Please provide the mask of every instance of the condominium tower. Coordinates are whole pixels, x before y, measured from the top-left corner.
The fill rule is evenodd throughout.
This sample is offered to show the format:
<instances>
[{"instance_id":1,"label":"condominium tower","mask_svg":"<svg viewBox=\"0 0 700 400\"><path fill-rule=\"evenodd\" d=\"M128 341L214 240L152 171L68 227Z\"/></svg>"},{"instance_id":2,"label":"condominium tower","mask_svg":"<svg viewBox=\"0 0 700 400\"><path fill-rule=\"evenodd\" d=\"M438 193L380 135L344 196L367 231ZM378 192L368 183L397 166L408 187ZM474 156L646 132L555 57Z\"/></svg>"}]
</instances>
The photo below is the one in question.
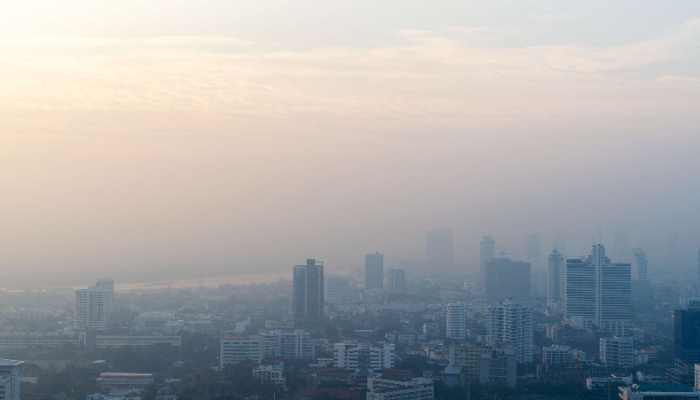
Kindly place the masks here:
<instances>
[{"instance_id":1,"label":"condominium tower","mask_svg":"<svg viewBox=\"0 0 700 400\"><path fill-rule=\"evenodd\" d=\"M74 330L108 330L110 319L110 293L106 288L92 286L85 289L80 289L75 291L74 321Z\"/></svg>"},{"instance_id":2,"label":"condominium tower","mask_svg":"<svg viewBox=\"0 0 700 400\"><path fill-rule=\"evenodd\" d=\"M508 342L513 345L515 349L517 362L525 363L529 363L533 361L533 320L531 307L522 305L512 301L506 300L495 306L491 306L488 311L488 343L492 345Z\"/></svg>"}]
</instances>

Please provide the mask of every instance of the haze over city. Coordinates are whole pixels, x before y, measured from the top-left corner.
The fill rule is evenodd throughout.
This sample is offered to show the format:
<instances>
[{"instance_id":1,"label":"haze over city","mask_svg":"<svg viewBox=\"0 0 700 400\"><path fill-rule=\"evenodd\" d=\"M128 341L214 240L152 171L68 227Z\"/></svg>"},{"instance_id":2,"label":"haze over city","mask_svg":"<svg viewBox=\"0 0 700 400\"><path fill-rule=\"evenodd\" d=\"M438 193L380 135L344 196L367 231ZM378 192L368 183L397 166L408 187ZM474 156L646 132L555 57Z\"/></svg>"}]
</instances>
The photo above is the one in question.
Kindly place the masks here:
<instances>
[{"instance_id":1,"label":"haze over city","mask_svg":"<svg viewBox=\"0 0 700 400\"><path fill-rule=\"evenodd\" d=\"M136 2L36 1L0 3L0 251L4 287L21 288L87 284L96 276L113 274L121 283L259 273L283 273L310 256L324 261L327 271L343 274L362 267L364 254L380 251L389 265L425 260L425 231L443 226L453 229L455 266L474 273L478 268L480 239L490 233L498 242L497 252L526 254L525 235L540 233L543 258L557 239L565 240L568 257L587 255L592 242L612 246L614 232L626 232L630 247L646 248L652 277L672 273L696 279L700 189L698 152L700 8L696 2L495 2L472 4L457 2L326 2L162 1ZM671 251L677 256L672 264L664 257Z\"/></svg>"}]
</instances>

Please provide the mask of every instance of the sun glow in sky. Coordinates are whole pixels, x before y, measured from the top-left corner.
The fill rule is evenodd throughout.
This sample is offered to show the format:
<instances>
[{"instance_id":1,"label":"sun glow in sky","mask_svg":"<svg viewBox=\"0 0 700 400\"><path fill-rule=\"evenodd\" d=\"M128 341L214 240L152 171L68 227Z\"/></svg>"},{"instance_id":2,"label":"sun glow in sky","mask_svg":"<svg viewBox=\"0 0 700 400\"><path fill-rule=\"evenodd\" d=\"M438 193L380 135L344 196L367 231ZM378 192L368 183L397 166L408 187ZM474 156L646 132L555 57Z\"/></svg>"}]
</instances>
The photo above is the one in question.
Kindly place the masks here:
<instances>
[{"instance_id":1,"label":"sun glow in sky","mask_svg":"<svg viewBox=\"0 0 700 400\"><path fill-rule=\"evenodd\" d=\"M382 251L389 261L422 257L425 229L449 225L456 231L456 255L468 265L478 256L478 239L490 229L500 244L521 244L526 233L540 232L545 254L553 238L564 237L572 251L583 254L598 231L628 231L633 244L647 244L659 257L669 234L681 234L688 264L698 241L700 120L700 6L696 1L574 2L534 1L383 1L153 1L106 2L84 1L0 1L0 235L0 268L19 284L48 276L79 280L86 271L162 271L230 266L232 271L280 271L308 257L323 259L330 270L359 267L366 252Z\"/></svg>"}]
</instances>

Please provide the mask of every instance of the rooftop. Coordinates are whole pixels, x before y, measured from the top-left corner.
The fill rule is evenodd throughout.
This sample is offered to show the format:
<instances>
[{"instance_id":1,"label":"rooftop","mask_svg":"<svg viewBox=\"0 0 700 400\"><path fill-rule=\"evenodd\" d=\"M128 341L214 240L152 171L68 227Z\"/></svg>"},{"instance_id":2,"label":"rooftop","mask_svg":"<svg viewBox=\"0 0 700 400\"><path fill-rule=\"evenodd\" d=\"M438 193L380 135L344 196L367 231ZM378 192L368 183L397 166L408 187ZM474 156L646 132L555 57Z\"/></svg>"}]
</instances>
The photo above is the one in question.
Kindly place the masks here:
<instances>
[{"instance_id":1,"label":"rooftop","mask_svg":"<svg viewBox=\"0 0 700 400\"><path fill-rule=\"evenodd\" d=\"M0 359L0 366L10 366L14 367L19 366L25 363L24 361L11 360L7 359Z\"/></svg>"}]
</instances>

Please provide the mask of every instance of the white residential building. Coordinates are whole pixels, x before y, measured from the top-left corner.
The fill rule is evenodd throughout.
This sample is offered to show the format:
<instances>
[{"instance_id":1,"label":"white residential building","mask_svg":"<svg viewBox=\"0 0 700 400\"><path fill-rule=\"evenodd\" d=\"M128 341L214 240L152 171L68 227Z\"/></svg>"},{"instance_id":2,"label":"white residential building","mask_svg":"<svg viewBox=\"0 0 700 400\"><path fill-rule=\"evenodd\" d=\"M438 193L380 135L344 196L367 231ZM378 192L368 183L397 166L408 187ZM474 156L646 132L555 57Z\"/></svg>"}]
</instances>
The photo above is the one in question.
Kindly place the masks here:
<instances>
[{"instance_id":1,"label":"white residential building","mask_svg":"<svg viewBox=\"0 0 700 400\"><path fill-rule=\"evenodd\" d=\"M8 360L6 359L0 359L0 400L20 400L20 377L19 368L25 361Z\"/></svg>"},{"instance_id":2,"label":"white residential building","mask_svg":"<svg viewBox=\"0 0 700 400\"><path fill-rule=\"evenodd\" d=\"M310 359L314 359L314 346L312 342L310 333L302 330L287 331L279 330L274 330L263 334L263 357L280 357L287 358Z\"/></svg>"},{"instance_id":3,"label":"white residential building","mask_svg":"<svg viewBox=\"0 0 700 400\"><path fill-rule=\"evenodd\" d=\"M432 380L428 379L415 379L411 381L398 381L371 377L367 377L367 387L366 400L434 400L434 389Z\"/></svg>"},{"instance_id":4,"label":"white residential building","mask_svg":"<svg viewBox=\"0 0 700 400\"><path fill-rule=\"evenodd\" d=\"M488 316L488 343L494 345L501 343L510 342L515 348L517 362L526 363L532 362L533 358L533 328L532 311L531 307L522 305L509 300L507 300L498 305L489 307Z\"/></svg>"},{"instance_id":5,"label":"white residential building","mask_svg":"<svg viewBox=\"0 0 700 400\"><path fill-rule=\"evenodd\" d=\"M263 353L263 341L261 336L257 335L242 337L222 337L220 351L220 366L222 369L229 364L236 364L248 360L259 362L261 362Z\"/></svg>"},{"instance_id":6,"label":"white residential building","mask_svg":"<svg viewBox=\"0 0 700 400\"><path fill-rule=\"evenodd\" d=\"M370 351L370 369L376 370L380 370L386 368L394 368L395 362L395 345L391 344L380 343L376 343L371 346Z\"/></svg>"},{"instance_id":7,"label":"white residential building","mask_svg":"<svg viewBox=\"0 0 700 400\"><path fill-rule=\"evenodd\" d=\"M335 368L355 369L359 368L359 350L356 343L336 343L334 346L334 351L333 364Z\"/></svg>"},{"instance_id":8,"label":"white residential building","mask_svg":"<svg viewBox=\"0 0 700 400\"><path fill-rule=\"evenodd\" d=\"M593 246L589 257L585 259L570 259L566 260L564 307L565 320L572 325L587 329L594 325L600 328L610 330L614 336L625 336L629 331L631 316L631 265L627 263L612 263L605 255L605 248L599 244Z\"/></svg>"},{"instance_id":9,"label":"white residential building","mask_svg":"<svg viewBox=\"0 0 700 400\"><path fill-rule=\"evenodd\" d=\"M465 304L458 302L456 303L449 303L447 307L446 336L451 339L465 339L466 335L466 311Z\"/></svg>"},{"instance_id":10,"label":"white residential building","mask_svg":"<svg viewBox=\"0 0 700 400\"><path fill-rule=\"evenodd\" d=\"M75 290L75 295L74 318L73 322L75 330L108 330L110 319L110 292L106 289L102 287L93 287L95 286L84 289Z\"/></svg>"},{"instance_id":11,"label":"white residential building","mask_svg":"<svg viewBox=\"0 0 700 400\"><path fill-rule=\"evenodd\" d=\"M631 337L607 337L603 338L600 338L600 345L599 356L602 364L609 368L632 368L633 364L633 341Z\"/></svg>"}]
</instances>

